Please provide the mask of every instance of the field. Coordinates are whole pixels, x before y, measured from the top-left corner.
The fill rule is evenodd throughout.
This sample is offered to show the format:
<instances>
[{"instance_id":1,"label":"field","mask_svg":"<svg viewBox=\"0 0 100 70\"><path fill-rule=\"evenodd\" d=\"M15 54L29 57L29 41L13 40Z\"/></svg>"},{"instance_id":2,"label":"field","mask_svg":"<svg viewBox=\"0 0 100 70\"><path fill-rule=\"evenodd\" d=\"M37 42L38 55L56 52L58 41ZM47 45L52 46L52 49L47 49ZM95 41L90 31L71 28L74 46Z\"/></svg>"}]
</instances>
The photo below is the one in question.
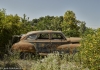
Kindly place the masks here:
<instances>
[{"instance_id":1,"label":"field","mask_svg":"<svg viewBox=\"0 0 100 70\"><path fill-rule=\"evenodd\" d=\"M54 53L52 54L47 55L49 56L43 57L37 57L39 58L34 57L31 59L29 58L25 60L25 59L20 60L22 59L18 59L20 58L16 55L17 56L9 56L9 58L6 54L5 57L6 58L2 61L0 61L0 68L3 69L3 68L6 69L12 69L19 70L17 69L21 70L19 69L28 70L90 70L87 68L83 68L83 66L81 62L80 57L78 53L74 55L70 54L72 55L66 54L62 54L62 56L59 56L59 53Z\"/></svg>"}]
</instances>

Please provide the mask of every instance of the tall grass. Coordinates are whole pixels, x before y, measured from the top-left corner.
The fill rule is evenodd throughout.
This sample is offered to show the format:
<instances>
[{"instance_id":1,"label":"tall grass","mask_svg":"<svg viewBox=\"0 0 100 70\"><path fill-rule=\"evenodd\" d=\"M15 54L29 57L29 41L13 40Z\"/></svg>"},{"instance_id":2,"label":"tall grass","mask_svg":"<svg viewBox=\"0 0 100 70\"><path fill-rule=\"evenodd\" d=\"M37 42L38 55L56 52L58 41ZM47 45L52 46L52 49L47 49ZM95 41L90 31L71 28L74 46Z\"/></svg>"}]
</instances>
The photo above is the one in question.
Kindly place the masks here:
<instances>
[{"instance_id":1,"label":"tall grass","mask_svg":"<svg viewBox=\"0 0 100 70\"><path fill-rule=\"evenodd\" d=\"M61 55L60 57L58 53L54 53L49 55L48 56L41 60L37 61L37 62L32 64L31 70L79 70L83 67L79 64L80 63L76 61L75 63L74 59L69 59L71 58L72 58L69 54L70 58L68 59L72 60L74 61L68 61L67 57L69 56L66 54L61 57Z\"/></svg>"},{"instance_id":2,"label":"tall grass","mask_svg":"<svg viewBox=\"0 0 100 70\"><path fill-rule=\"evenodd\" d=\"M21 70L19 69L26 70L88 70L88 67L87 69L82 67L84 66L81 64L80 63L80 58L79 53L73 54L64 54L64 53L61 55L57 52L54 53L52 53L42 58L43 57L34 57L33 55L33 58L28 58L27 60L23 59L20 59L20 53L15 53L12 55L7 55L5 54L4 58L1 62L0 60L0 66L2 69L5 68L13 68L11 69L16 68L14 70L18 69ZM9 47L9 45L7 46ZM9 50L11 49L7 49Z\"/></svg>"},{"instance_id":3,"label":"tall grass","mask_svg":"<svg viewBox=\"0 0 100 70\"><path fill-rule=\"evenodd\" d=\"M82 68L82 66L79 61L78 54L73 55L71 54L72 55L66 54L62 54L62 56L60 55L59 57L59 53L54 53L50 54L46 56L43 58L39 57L41 58L35 59L34 58L32 59L23 60L25 59L19 59L19 54L18 54L11 56L8 57L6 54L5 57L3 61L1 61L2 63L1 62L2 67L7 68L7 67L12 68L17 68L25 70L81 70Z\"/></svg>"}]
</instances>

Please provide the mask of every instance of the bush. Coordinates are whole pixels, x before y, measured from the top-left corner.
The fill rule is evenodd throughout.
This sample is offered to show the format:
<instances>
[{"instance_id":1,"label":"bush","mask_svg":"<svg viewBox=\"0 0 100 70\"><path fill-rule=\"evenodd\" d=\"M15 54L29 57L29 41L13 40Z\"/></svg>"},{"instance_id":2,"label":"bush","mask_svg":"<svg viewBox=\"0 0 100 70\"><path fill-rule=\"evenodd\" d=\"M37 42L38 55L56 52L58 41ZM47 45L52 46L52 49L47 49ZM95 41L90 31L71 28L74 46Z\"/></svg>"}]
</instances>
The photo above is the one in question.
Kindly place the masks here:
<instances>
[{"instance_id":1,"label":"bush","mask_svg":"<svg viewBox=\"0 0 100 70\"><path fill-rule=\"evenodd\" d=\"M32 66L31 70L81 70L82 67L81 66L79 63L79 62L72 61L68 61L67 58L71 59L69 58L72 57L70 55L64 54L61 59L61 57L60 57L58 53L53 53L55 54L51 54L49 55L43 59L38 61L37 62L32 64ZM69 56L70 56L71 57L67 57ZM72 58L72 60L73 60L73 59Z\"/></svg>"},{"instance_id":2,"label":"bush","mask_svg":"<svg viewBox=\"0 0 100 70\"><path fill-rule=\"evenodd\" d=\"M81 51L81 54L80 52L81 56L81 57L83 64L84 67L87 67L91 70L100 70L100 29L94 29L96 30L90 29L89 29L84 36L81 42L81 49L80 47Z\"/></svg>"}]
</instances>

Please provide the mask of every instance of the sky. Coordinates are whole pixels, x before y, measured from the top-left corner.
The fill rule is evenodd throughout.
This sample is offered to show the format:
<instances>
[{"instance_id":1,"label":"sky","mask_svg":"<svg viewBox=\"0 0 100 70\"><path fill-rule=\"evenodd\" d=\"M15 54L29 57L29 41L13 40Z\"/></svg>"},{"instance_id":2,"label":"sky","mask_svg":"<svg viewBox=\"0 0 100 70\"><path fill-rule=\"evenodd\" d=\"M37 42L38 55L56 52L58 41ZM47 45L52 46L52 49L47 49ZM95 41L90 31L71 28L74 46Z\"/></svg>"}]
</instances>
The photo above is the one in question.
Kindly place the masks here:
<instances>
[{"instance_id":1,"label":"sky","mask_svg":"<svg viewBox=\"0 0 100 70\"><path fill-rule=\"evenodd\" d=\"M65 12L69 10L73 11L75 13L76 17L77 20L84 21L86 22L86 26L92 28L99 28L100 26L100 0L0 0L0 9L4 8L5 10L6 8L6 13L9 14L13 14L13 15L17 14L22 17L23 17L23 14L27 14L25 15L30 18L30 20L41 17L48 16L46 15L53 16L64 16Z\"/></svg>"}]
</instances>

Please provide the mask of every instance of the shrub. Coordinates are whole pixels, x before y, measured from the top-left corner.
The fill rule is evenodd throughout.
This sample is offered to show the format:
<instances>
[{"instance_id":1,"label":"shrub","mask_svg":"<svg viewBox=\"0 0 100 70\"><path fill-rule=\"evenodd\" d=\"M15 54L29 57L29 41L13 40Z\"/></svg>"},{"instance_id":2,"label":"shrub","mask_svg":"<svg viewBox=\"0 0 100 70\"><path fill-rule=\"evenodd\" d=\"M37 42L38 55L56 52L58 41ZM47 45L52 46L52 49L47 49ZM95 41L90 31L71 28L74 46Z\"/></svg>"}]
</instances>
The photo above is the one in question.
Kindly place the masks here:
<instances>
[{"instance_id":1,"label":"shrub","mask_svg":"<svg viewBox=\"0 0 100 70\"><path fill-rule=\"evenodd\" d=\"M96 30L91 29L87 31L83 38L81 42L81 49L80 47L81 51L80 49L81 53L80 52L81 56L81 57L84 67L87 67L91 70L100 70L100 29L94 29Z\"/></svg>"},{"instance_id":2,"label":"shrub","mask_svg":"<svg viewBox=\"0 0 100 70\"><path fill-rule=\"evenodd\" d=\"M31 70L80 70L82 68L80 64L77 62L71 61L71 62L67 60L67 57L71 55L66 56L68 55L64 54L62 59L61 57L60 57L58 53L54 53L56 54L51 54L44 58L45 59L40 60L35 63L32 64L32 66ZM70 59L70 58L69 57L69 59Z\"/></svg>"}]
</instances>

